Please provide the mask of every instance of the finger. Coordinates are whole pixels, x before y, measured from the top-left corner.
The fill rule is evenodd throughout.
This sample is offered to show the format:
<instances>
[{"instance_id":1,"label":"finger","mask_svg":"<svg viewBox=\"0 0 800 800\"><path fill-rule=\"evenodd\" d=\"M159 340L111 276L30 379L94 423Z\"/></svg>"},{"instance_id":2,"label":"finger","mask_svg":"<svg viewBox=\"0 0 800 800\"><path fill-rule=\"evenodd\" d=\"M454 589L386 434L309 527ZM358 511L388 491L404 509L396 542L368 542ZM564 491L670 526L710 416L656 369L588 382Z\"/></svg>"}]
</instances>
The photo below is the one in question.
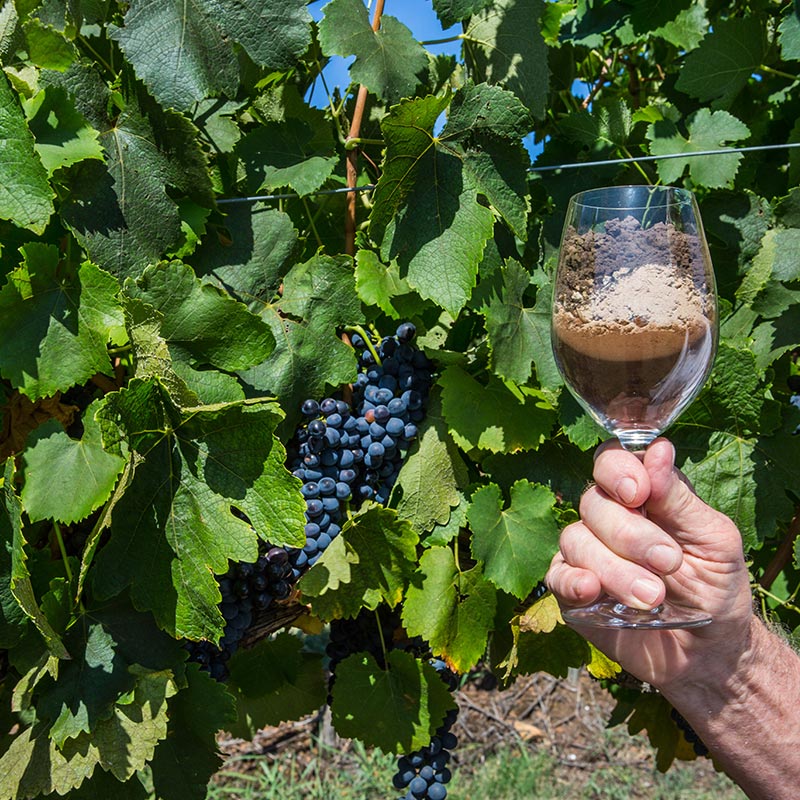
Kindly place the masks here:
<instances>
[{"instance_id":1,"label":"finger","mask_svg":"<svg viewBox=\"0 0 800 800\"><path fill-rule=\"evenodd\" d=\"M583 494L580 503L580 514L583 522L602 543L616 555L628 561L632 561L652 571L662 575L670 574L678 570L682 562L682 551L676 541L667 533L637 510L622 506L598 487L592 487Z\"/></svg>"},{"instance_id":2,"label":"finger","mask_svg":"<svg viewBox=\"0 0 800 800\"><path fill-rule=\"evenodd\" d=\"M570 606L583 606L591 604L600 596L602 589L600 582L596 575L590 571L569 566L559 551L554 557L545 579L546 584L556 597L561 605Z\"/></svg>"},{"instance_id":3,"label":"finger","mask_svg":"<svg viewBox=\"0 0 800 800\"><path fill-rule=\"evenodd\" d=\"M635 454L624 450L618 442L607 443L597 449L593 473L594 480L609 495L628 507L638 508L647 500L650 492L650 477L642 462Z\"/></svg>"},{"instance_id":4,"label":"finger","mask_svg":"<svg viewBox=\"0 0 800 800\"><path fill-rule=\"evenodd\" d=\"M712 544L714 548L729 551L731 555L741 549L741 538L734 524L725 516L709 506L698 497L674 465L675 453L673 445L666 439L661 438L654 441L645 452L644 465L650 479L650 493L645 506L647 516L679 541L683 546Z\"/></svg>"},{"instance_id":5,"label":"finger","mask_svg":"<svg viewBox=\"0 0 800 800\"><path fill-rule=\"evenodd\" d=\"M635 563L622 558L607 547L581 521L570 525L562 531L560 542L560 551L566 564L578 569L591 571L598 579L603 591L625 604L639 609L651 609L661 602L665 595L665 583L650 571Z\"/></svg>"}]
</instances>

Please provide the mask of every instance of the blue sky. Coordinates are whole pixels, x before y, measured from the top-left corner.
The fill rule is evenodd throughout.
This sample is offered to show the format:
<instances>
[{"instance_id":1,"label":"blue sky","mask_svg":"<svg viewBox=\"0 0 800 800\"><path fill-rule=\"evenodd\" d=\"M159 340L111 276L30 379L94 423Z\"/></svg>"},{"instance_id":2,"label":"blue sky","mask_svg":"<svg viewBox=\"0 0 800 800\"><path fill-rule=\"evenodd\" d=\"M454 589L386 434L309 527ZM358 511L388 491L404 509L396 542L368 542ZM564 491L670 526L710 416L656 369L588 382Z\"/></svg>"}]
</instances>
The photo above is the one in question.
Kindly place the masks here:
<instances>
[{"instance_id":1,"label":"blue sky","mask_svg":"<svg viewBox=\"0 0 800 800\"><path fill-rule=\"evenodd\" d=\"M395 17L408 27L416 39L423 42L454 36L461 32L461 26L456 25L444 30L433 9L431 0L386 0L384 13ZM323 74L330 90L339 85L343 90L349 85L348 67L353 58L345 59L339 57L332 57ZM462 44L458 41L437 45L426 45L426 49L435 54L452 54L460 57ZM315 0L309 4L308 8L315 20L320 20L323 15L322 10L329 0ZM312 101L314 105L326 104L327 99L321 87L316 87ZM532 136L524 141L532 158L541 151L541 145L534 145Z\"/></svg>"}]
</instances>

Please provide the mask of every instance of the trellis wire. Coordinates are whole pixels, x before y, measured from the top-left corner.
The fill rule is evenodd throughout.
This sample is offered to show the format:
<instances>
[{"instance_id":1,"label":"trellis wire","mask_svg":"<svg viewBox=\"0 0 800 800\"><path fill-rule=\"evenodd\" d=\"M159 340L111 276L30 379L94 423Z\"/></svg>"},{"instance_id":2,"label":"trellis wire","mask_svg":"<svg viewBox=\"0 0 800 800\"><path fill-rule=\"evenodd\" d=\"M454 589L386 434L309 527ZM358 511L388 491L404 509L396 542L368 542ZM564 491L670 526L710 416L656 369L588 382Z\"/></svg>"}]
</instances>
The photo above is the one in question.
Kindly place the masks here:
<instances>
[{"instance_id":1,"label":"trellis wire","mask_svg":"<svg viewBox=\"0 0 800 800\"><path fill-rule=\"evenodd\" d=\"M646 161L654 161L681 158L775 150L780 149L788 149L800 147L800 142L794 143L785 143L705 150L613 159L582 162L573 162L555 165L531 166L527 171L531 173L537 173L580 168L623 164ZM247 203L296 198L301 196L296 193L280 193L282 194L261 195L231 198L225 198L217 200L217 204L226 204ZM365 184L365 185L317 191L304 196L334 195L355 192L370 191L376 189L376 184Z\"/></svg>"}]
</instances>

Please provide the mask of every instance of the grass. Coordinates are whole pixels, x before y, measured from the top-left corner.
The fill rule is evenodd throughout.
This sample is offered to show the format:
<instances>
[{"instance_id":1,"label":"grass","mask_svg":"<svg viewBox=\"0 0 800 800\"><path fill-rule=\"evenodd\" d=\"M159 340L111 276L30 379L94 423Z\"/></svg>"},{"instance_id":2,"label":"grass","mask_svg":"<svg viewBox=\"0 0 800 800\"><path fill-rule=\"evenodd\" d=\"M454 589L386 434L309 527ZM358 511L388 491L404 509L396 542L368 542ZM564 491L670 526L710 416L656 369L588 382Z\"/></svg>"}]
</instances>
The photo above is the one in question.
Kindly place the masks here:
<instances>
[{"instance_id":1,"label":"grass","mask_svg":"<svg viewBox=\"0 0 800 800\"><path fill-rule=\"evenodd\" d=\"M505 749L480 763L464 760L469 768L456 771L448 795L449 800L610 800L746 800L745 795L725 776L714 773L710 762L677 763L666 775L637 766L602 763L565 766L547 751L534 751L522 747ZM226 769L217 776L209 791L207 800L392 800L405 793L392 789L391 782L395 758L356 746L348 753L318 751L314 757L302 764L295 754L275 762L262 756L248 756L229 760Z\"/></svg>"}]
</instances>

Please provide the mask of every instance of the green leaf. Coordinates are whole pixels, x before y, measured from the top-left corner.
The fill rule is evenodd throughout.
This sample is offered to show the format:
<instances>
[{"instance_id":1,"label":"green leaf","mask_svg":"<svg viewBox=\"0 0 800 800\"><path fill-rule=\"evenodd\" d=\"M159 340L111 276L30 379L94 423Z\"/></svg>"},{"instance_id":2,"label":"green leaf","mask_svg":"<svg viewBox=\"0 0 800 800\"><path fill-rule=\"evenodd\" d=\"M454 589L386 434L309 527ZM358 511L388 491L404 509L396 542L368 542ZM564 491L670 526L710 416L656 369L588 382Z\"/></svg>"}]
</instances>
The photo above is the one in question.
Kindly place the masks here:
<instances>
[{"instance_id":1,"label":"green leaf","mask_svg":"<svg viewBox=\"0 0 800 800\"><path fill-rule=\"evenodd\" d=\"M475 82L485 81L502 87L514 93L537 118L544 117L549 77L548 50L541 33L539 20L545 8L544 0L495 0L490 6L472 16L464 33L465 61Z\"/></svg>"},{"instance_id":2,"label":"green leaf","mask_svg":"<svg viewBox=\"0 0 800 800\"><path fill-rule=\"evenodd\" d=\"M107 343L119 337L124 320L117 296L119 286L112 276L88 262L76 268L60 264L57 247L33 242L22 248L23 264L9 274L6 284L0 290L0 373L30 399L48 396L86 382L96 372L111 372ZM24 338L17 335L20 330L26 330Z\"/></svg>"},{"instance_id":3,"label":"green leaf","mask_svg":"<svg viewBox=\"0 0 800 800\"><path fill-rule=\"evenodd\" d=\"M35 148L50 176L57 170L79 162L85 159L103 159L103 150L99 142L99 133L87 123L83 116L77 111L65 89L50 85L23 104L29 127L36 141Z\"/></svg>"},{"instance_id":4,"label":"green leaf","mask_svg":"<svg viewBox=\"0 0 800 800\"><path fill-rule=\"evenodd\" d=\"M653 155L723 149L727 144L737 142L749 136L751 132L746 125L726 111L712 111L704 107L687 118L688 139L683 137L673 122L668 120L653 123L648 127L647 136L651 143L650 150ZM712 188L723 187L734 182L742 156L739 152L706 157L700 156L662 160L656 163L659 175L664 183L673 183L678 181L687 167L694 183Z\"/></svg>"},{"instance_id":5,"label":"green leaf","mask_svg":"<svg viewBox=\"0 0 800 800\"><path fill-rule=\"evenodd\" d=\"M357 373L357 364L354 350L337 337L334 329L313 318L304 323L281 316L279 306L266 306L262 312L262 317L270 327L276 340L275 350L262 364L240 373L242 381L252 387L255 392L272 395L281 398L282 406L287 412L287 423L296 420L302 401L309 397L323 397L328 386L338 387L354 381Z\"/></svg>"},{"instance_id":6,"label":"green leaf","mask_svg":"<svg viewBox=\"0 0 800 800\"><path fill-rule=\"evenodd\" d=\"M183 354L195 364L206 364L230 371L242 370L262 362L274 350L274 338L267 325L257 316L222 290L200 281L189 266L174 260L148 268L138 280L126 282L125 289L127 294L150 305L163 315L160 334L167 342L171 351Z\"/></svg>"},{"instance_id":7,"label":"green leaf","mask_svg":"<svg viewBox=\"0 0 800 800\"><path fill-rule=\"evenodd\" d=\"M160 626L175 635L193 639L219 639L224 623L217 606L221 596L214 574L224 574L229 561L254 561L257 554L256 532L271 543L298 546L303 543L304 507L297 480L284 470L285 450L271 434L282 415L274 403L260 400L184 409L173 406L160 384L133 380L128 388L108 396L106 406L98 413L106 447L113 450L120 437L133 454L136 467L131 483L113 508L110 540L98 554L94 582L97 597L112 597L130 585L135 606L153 611ZM235 513L237 509L252 522L255 531ZM137 558L125 557L135 551Z\"/></svg>"},{"instance_id":8,"label":"green leaf","mask_svg":"<svg viewBox=\"0 0 800 800\"><path fill-rule=\"evenodd\" d=\"M231 660L229 685L236 689L239 720L230 733L250 738L256 732L266 726L273 726L285 721L299 719L308 714L316 712L326 701L328 691L320 655L302 652L302 641L288 632L282 632L273 640L263 640L249 650L239 650Z\"/></svg>"},{"instance_id":9,"label":"green leaf","mask_svg":"<svg viewBox=\"0 0 800 800\"><path fill-rule=\"evenodd\" d=\"M418 181L407 205L388 226L382 246L382 257L386 260L397 259L406 272L409 284L424 298L434 300L454 317L467 302L475 283L478 265L486 243L493 233L493 219L491 211L477 202L478 188L463 170L460 160L455 156L431 150L425 158L431 171L426 182Z\"/></svg>"},{"instance_id":10,"label":"green leaf","mask_svg":"<svg viewBox=\"0 0 800 800\"><path fill-rule=\"evenodd\" d=\"M489 4L490 0L433 0L433 7L442 24L443 28L447 28L463 20L480 11Z\"/></svg>"},{"instance_id":11,"label":"green leaf","mask_svg":"<svg viewBox=\"0 0 800 800\"><path fill-rule=\"evenodd\" d=\"M461 158L464 172L504 219L515 234L522 240L527 239L528 189L528 173L529 157L520 140L530 131L533 125L529 112L514 95L497 87L482 84L476 87L468 86L455 95L449 109L449 118L439 138Z\"/></svg>"},{"instance_id":12,"label":"green leaf","mask_svg":"<svg viewBox=\"0 0 800 800\"><path fill-rule=\"evenodd\" d=\"M781 56L783 60L800 60L800 17L796 8L797 7L787 6L786 15L780 24L778 29L779 33L778 39L781 50Z\"/></svg>"},{"instance_id":13,"label":"green leaf","mask_svg":"<svg viewBox=\"0 0 800 800\"><path fill-rule=\"evenodd\" d=\"M377 747L386 752L408 753L427 745L444 719L446 712L455 706L447 688L432 666L420 662L409 653L395 649L388 654L386 668L382 670L369 653L355 653L338 664L331 705L334 727L341 736L359 739L369 746Z\"/></svg>"},{"instance_id":14,"label":"green leaf","mask_svg":"<svg viewBox=\"0 0 800 800\"><path fill-rule=\"evenodd\" d=\"M531 286L531 276L518 262L511 260L502 267L503 284L501 296L491 298L484 312L491 356L492 369L498 376L524 385L532 375L534 361L543 361L552 357L548 325L546 340L542 338L542 326L538 324L536 307L525 305L524 296Z\"/></svg>"},{"instance_id":15,"label":"green leaf","mask_svg":"<svg viewBox=\"0 0 800 800\"><path fill-rule=\"evenodd\" d=\"M25 118L14 94L4 76L0 76L0 146L4 155L0 162L0 219L12 220L15 224L39 234L43 232L54 210L53 199L55 195L47 179L47 172L35 150L35 141L27 126Z\"/></svg>"},{"instance_id":16,"label":"green leaf","mask_svg":"<svg viewBox=\"0 0 800 800\"><path fill-rule=\"evenodd\" d=\"M581 667L590 660L590 652L588 643L574 631L564 625L558 625L551 633L520 633L516 648L516 655L513 674L531 674L546 672L556 677L567 677L570 667L574 668Z\"/></svg>"},{"instance_id":17,"label":"green leaf","mask_svg":"<svg viewBox=\"0 0 800 800\"><path fill-rule=\"evenodd\" d=\"M420 427L418 443L413 447L402 467L396 483L403 490L396 507L398 515L407 520L420 532L430 531L435 524L446 525L450 518L452 507L458 506L461 501L460 489L468 483L467 470L455 444L448 434L446 425L441 417L441 407L438 393L434 393L430 401L424 422Z\"/></svg>"},{"instance_id":18,"label":"green leaf","mask_svg":"<svg viewBox=\"0 0 800 800\"><path fill-rule=\"evenodd\" d=\"M381 123L387 146L382 175L377 185L370 222L370 232L375 240L381 242L382 258L387 262L397 257L402 276L423 298L432 299L453 315L466 303L475 284L478 266L486 243L493 233L493 217L491 211L478 203L475 179L465 170L462 157L442 141L433 137L432 130L439 115L449 103L449 98L427 97L398 104ZM459 140L466 132L458 130Z\"/></svg>"},{"instance_id":19,"label":"green leaf","mask_svg":"<svg viewBox=\"0 0 800 800\"><path fill-rule=\"evenodd\" d=\"M0 506L0 648L9 649L15 646L24 633L28 616L23 607L14 594L15 577L14 572L15 547L22 547L22 523L21 518L22 510L20 502L14 490L14 459L9 459L4 466L4 474L0 495L2 499Z\"/></svg>"},{"instance_id":20,"label":"green leaf","mask_svg":"<svg viewBox=\"0 0 800 800\"><path fill-rule=\"evenodd\" d=\"M21 499L32 521L51 519L66 523L76 522L86 517L108 499L126 463L126 459L103 450L100 427L94 416L103 401L94 401L83 414L84 431L80 440L70 438L59 423L52 421L38 428L33 434L23 455L24 482ZM59 481L54 485L52 475L59 474Z\"/></svg>"},{"instance_id":21,"label":"green leaf","mask_svg":"<svg viewBox=\"0 0 800 800\"><path fill-rule=\"evenodd\" d=\"M227 728L235 717L234 701L224 684L216 681L196 665L188 665L185 675L188 685L170 699L168 708L169 724L167 736L157 747L150 765L155 793L162 800L205 800L207 787L210 777L219 770L223 762L217 746L217 734L220 729Z\"/></svg>"},{"instance_id":22,"label":"green leaf","mask_svg":"<svg viewBox=\"0 0 800 800\"><path fill-rule=\"evenodd\" d=\"M714 365L714 369L708 383L708 393L713 402L726 411L740 432L750 432L757 431L765 401L764 391L760 383L759 371L756 367L756 357L750 349L735 349L723 341L719 346ZM721 428L722 419L717 423Z\"/></svg>"},{"instance_id":23,"label":"green leaf","mask_svg":"<svg viewBox=\"0 0 800 800\"><path fill-rule=\"evenodd\" d=\"M381 263L378 255L372 251L362 249L357 252L355 275L357 293L363 304L369 307L378 307L385 314L394 319L401 319L415 316L421 309L423 302L413 291L405 278L400 277L400 272L396 261L391 262L388 267Z\"/></svg>"},{"instance_id":24,"label":"green leaf","mask_svg":"<svg viewBox=\"0 0 800 800\"><path fill-rule=\"evenodd\" d=\"M345 256L332 257L320 254L304 263L294 266L285 277L282 300L280 304L281 312L319 326L326 324L335 327L358 324L364 321L363 312L355 291L355 283L352 258Z\"/></svg>"},{"instance_id":25,"label":"green leaf","mask_svg":"<svg viewBox=\"0 0 800 800\"><path fill-rule=\"evenodd\" d=\"M505 510L501 490L494 483L483 487L473 494L471 504L467 512L467 519L473 532L472 555L484 564L485 577L501 589L523 600L544 576L552 558L558 549L559 527L553 511L555 496L545 487L520 479L511 488L511 503Z\"/></svg>"},{"instance_id":26,"label":"green leaf","mask_svg":"<svg viewBox=\"0 0 800 800\"><path fill-rule=\"evenodd\" d=\"M62 217L94 262L121 278L140 274L145 267L158 260L181 243L183 238L178 207L167 191L168 185L210 203L210 181L197 130L186 118L173 112L150 108L145 113L132 102L113 122L105 121L100 140L106 154L106 164L91 160L83 161L73 168L70 195L61 207Z\"/></svg>"},{"instance_id":27,"label":"green leaf","mask_svg":"<svg viewBox=\"0 0 800 800\"><path fill-rule=\"evenodd\" d=\"M767 285L770 280L793 281L800 278L800 268L793 257L794 249L800 245L800 229L789 228L787 229L771 229L766 232L762 240L760 250L753 259L749 269L736 293L737 299L744 303L752 303L755 298Z\"/></svg>"},{"instance_id":28,"label":"green leaf","mask_svg":"<svg viewBox=\"0 0 800 800\"><path fill-rule=\"evenodd\" d=\"M718 21L701 43L699 47L688 54L681 68L675 85L677 89L703 102L715 101L716 107L728 107L756 70L760 67L766 54L766 38L760 20L753 16Z\"/></svg>"},{"instance_id":29,"label":"green leaf","mask_svg":"<svg viewBox=\"0 0 800 800\"><path fill-rule=\"evenodd\" d=\"M486 649L489 632L493 626L496 602L496 591L485 579L478 566L462 573L456 564L452 550L446 547L432 547L422 555L418 572L413 579L403 606L403 623L410 636L420 636L429 643L434 654L443 658L456 672L467 672L482 658Z\"/></svg>"},{"instance_id":30,"label":"green leaf","mask_svg":"<svg viewBox=\"0 0 800 800\"><path fill-rule=\"evenodd\" d=\"M355 60L349 69L352 82L365 85L368 89L390 103L394 103L413 94L418 81L416 75L428 65L427 57L424 49L414 38L409 29L395 18L387 15L382 16L380 30L373 31L367 9L362 0L333 0L324 7L325 17L319 22L319 39L322 52L326 55L355 56Z\"/></svg>"},{"instance_id":31,"label":"green leaf","mask_svg":"<svg viewBox=\"0 0 800 800\"><path fill-rule=\"evenodd\" d=\"M539 390L525 388L516 394L493 376L485 387L458 366L451 366L444 371L438 380L443 389L442 396L443 416L456 443L466 451L474 448L507 453L536 448L544 441L555 423L555 411Z\"/></svg>"},{"instance_id":32,"label":"green leaf","mask_svg":"<svg viewBox=\"0 0 800 800\"><path fill-rule=\"evenodd\" d=\"M298 585L304 597L308 599L315 614L325 620L355 616L363 606L374 610L382 601L393 607L401 600L405 586L416 564L416 546L419 536L408 522L398 518L396 512L370 503L366 508L345 522L339 535L333 540L317 563L300 581Z\"/></svg>"},{"instance_id":33,"label":"green leaf","mask_svg":"<svg viewBox=\"0 0 800 800\"><path fill-rule=\"evenodd\" d=\"M283 278L298 256L298 235L288 215L283 212L257 204L252 206L245 204L228 207L224 221L225 232L211 230L190 260L198 276L217 285L256 312L273 298Z\"/></svg>"},{"instance_id":34,"label":"green leaf","mask_svg":"<svg viewBox=\"0 0 800 800\"><path fill-rule=\"evenodd\" d=\"M709 26L705 4L692 2L692 0L629 0L626 4L634 6L629 19L617 33L621 42L627 46L639 41L645 41L654 37L662 38L681 50L687 51L694 50L708 32Z\"/></svg>"},{"instance_id":35,"label":"green leaf","mask_svg":"<svg viewBox=\"0 0 800 800\"><path fill-rule=\"evenodd\" d=\"M28 56L31 62L42 68L64 71L76 60L77 54L75 46L51 26L44 23L40 19L32 18L23 25L27 46Z\"/></svg>"},{"instance_id":36,"label":"green leaf","mask_svg":"<svg viewBox=\"0 0 800 800\"><path fill-rule=\"evenodd\" d=\"M266 0L257 4L232 2L228 0L135 0L130 5L121 28L110 27L110 36L117 41L139 77L163 106L185 111L195 102L220 93L232 97L237 92L239 74L237 55L231 43L238 41L256 63L271 70L291 68L310 43L310 18L303 0Z\"/></svg>"},{"instance_id":37,"label":"green leaf","mask_svg":"<svg viewBox=\"0 0 800 800\"><path fill-rule=\"evenodd\" d=\"M242 139L236 149L237 154L242 160L247 172L249 185L257 192L274 190L289 187L302 196L316 192L328 180L339 162L339 157L335 154L332 136L322 143L312 126L301 120L291 119L281 123L272 123L258 127Z\"/></svg>"},{"instance_id":38,"label":"green leaf","mask_svg":"<svg viewBox=\"0 0 800 800\"><path fill-rule=\"evenodd\" d=\"M33 798L54 792L64 794L80 785L92 775L99 764L121 781L128 780L151 760L157 743L167 735L167 700L175 691L170 672L143 673L138 674L135 691L115 706L112 715L98 724L92 736L84 733L59 748L48 736L46 727L41 724L27 728L18 734L0 760L0 794L6 797Z\"/></svg>"}]
</instances>

